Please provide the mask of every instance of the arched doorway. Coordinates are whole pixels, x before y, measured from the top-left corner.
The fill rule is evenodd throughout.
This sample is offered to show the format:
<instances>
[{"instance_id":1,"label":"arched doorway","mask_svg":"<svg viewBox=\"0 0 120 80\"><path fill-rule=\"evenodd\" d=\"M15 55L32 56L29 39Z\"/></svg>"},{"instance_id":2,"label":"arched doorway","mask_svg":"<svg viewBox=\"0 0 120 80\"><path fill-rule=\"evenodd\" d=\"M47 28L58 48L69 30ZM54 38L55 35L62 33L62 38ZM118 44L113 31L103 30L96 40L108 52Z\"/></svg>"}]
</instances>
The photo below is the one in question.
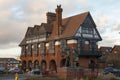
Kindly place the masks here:
<instances>
[{"instance_id":1,"label":"arched doorway","mask_svg":"<svg viewBox=\"0 0 120 80\"><path fill-rule=\"evenodd\" d=\"M26 65L27 67L26 62L24 59L22 62L22 69L25 73L26 69Z\"/></svg>"},{"instance_id":2,"label":"arched doorway","mask_svg":"<svg viewBox=\"0 0 120 80\"><path fill-rule=\"evenodd\" d=\"M28 62L28 69L31 70L32 68L32 61L30 59Z\"/></svg>"},{"instance_id":3,"label":"arched doorway","mask_svg":"<svg viewBox=\"0 0 120 80\"><path fill-rule=\"evenodd\" d=\"M65 67L66 65L66 59L62 59L60 63L60 67Z\"/></svg>"},{"instance_id":4,"label":"arched doorway","mask_svg":"<svg viewBox=\"0 0 120 80\"><path fill-rule=\"evenodd\" d=\"M35 60L34 64L34 68L37 69L39 68L39 61L37 60Z\"/></svg>"},{"instance_id":5,"label":"arched doorway","mask_svg":"<svg viewBox=\"0 0 120 80\"><path fill-rule=\"evenodd\" d=\"M49 70L52 71L57 71L57 68L55 60L51 60L49 64Z\"/></svg>"},{"instance_id":6,"label":"arched doorway","mask_svg":"<svg viewBox=\"0 0 120 80\"><path fill-rule=\"evenodd\" d=\"M47 61L43 60L41 62L41 70L46 70L46 62Z\"/></svg>"}]
</instances>

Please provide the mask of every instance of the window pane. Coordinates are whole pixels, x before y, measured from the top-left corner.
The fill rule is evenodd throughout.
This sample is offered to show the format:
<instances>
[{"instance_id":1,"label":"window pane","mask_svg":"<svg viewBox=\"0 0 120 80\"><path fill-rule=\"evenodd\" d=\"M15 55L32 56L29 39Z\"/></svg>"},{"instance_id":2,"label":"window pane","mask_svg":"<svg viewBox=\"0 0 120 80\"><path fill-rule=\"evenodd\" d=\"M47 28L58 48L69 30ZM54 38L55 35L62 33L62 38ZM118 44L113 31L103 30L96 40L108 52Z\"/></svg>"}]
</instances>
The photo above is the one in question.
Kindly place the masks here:
<instances>
[{"instance_id":1,"label":"window pane","mask_svg":"<svg viewBox=\"0 0 120 80\"><path fill-rule=\"evenodd\" d=\"M45 43L41 43L40 46L40 51L41 53L45 53Z\"/></svg>"},{"instance_id":2,"label":"window pane","mask_svg":"<svg viewBox=\"0 0 120 80\"><path fill-rule=\"evenodd\" d=\"M28 55L32 55L32 45L30 43L28 46Z\"/></svg>"},{"instance_id":3,"label":"window pane","mask_svg":"<svg viewBox=\"0 0 120 80\"><path fill-rule=\"evenodd\" d=\"M54 53L54 48L55 44L54 46L55 42L54 41L50 41L49 44L49 53Z\"/></svg>"},{"instance_id":4,"label":"window pane","mask_svg":"<svg viewBox=\"0 0 120 80\"><path fill-rule=\"evenodd\" d=\"M67 41L66 40L62 40L60 41L61 43L60 47L62 52L65 52L65 50L67 47Z\"/></svg>"},{"instance_id":5,"label":"window pane","mask_svg":"<svg viewBox=\"0 0 120 80\"><path fill-rule=\"evenodd\" d=\"M38 45L36 44L34 44L34 54L38 54Z\"/></svg>"},{"instance_id":6,"label":"window pane","mask_svg":"<svg viewBox=\"0 0 120 80\"><path fill-rule=\"evenodd\" d=\"M26 46L22 46L21 56L26 56Z\"/></svg>"}]
</instances>

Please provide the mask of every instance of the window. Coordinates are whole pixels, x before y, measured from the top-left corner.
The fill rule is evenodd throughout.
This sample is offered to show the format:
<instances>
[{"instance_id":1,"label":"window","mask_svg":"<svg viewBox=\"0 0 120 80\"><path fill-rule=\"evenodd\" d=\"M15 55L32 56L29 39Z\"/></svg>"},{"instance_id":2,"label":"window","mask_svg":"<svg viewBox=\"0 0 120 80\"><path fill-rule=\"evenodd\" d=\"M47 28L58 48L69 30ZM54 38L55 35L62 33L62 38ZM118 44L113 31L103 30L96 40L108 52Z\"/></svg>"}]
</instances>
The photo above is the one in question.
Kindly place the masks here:
<instances>
[{"instance_id":1,"label":"window","mask_svg":"<svg viewBox=\"0 0 120 80\"><path fill-rule=\"evenodd\" d=\"M38 54L38 45L36 44L34 44L34 54Z\"/></svg>"},{"instance_id":2,"label":"window","mask_svg":"<svg viewBox=\"0 0 120 80\"><path fill-rule=\"evenodd\" d=\"M95 41L90 41L90 49L91 51L95 51L95 50L96 46L95 48L96 44L95 46Z\"/></svg>"},{"instance_id":3,"label":"window","mask_svg":"<svg viewBox=\"0 0 120 80\"><path fill-rule=\"evenodd\" d=\"M78 39L78 51L80 54L80 45L81 47L80 43L80 39Z\"/></svg>"},{"instance_id":4,"label":"window","mask_svg":"<svg viewBox=\"0 0 120 80\"><path fill-rule=\"evenodd\" d=\"M84 46L85 42L83 39L78 39L78 51L79 53L83 51L84 50Z\"/></svg>"},{"instance_id":5,"label":"window","mask_svg":"<svg viewBox=\"0 0 120 80\"><path fill-rule=\"evenodd\" d=\"M65 50L67 47L67 42L64 38L64 40L61 40L60 43L60 48L62 52L65 52Z\"/></svg>"},{"instance_id":6,"label":"window","mask_svg":"<svg viewBox=\"0 0 120 80\"><path fill-rule=\"evenodd\" d=\"M40 46L40 51L41 53L45 53L45 43L41 43Z\"/></svg>"},{"instance_id":7,"label":"window","mask_svg":"<svg viewBox=\"0 0 120 80\"><path fill-rule=\"evenodd\" d=\"M82 27L82 33L87 34L93 34L93 28L89 27Z\"/></svg>"},{"instance_id":8,"label":"window","mask_svg":"<svg viewBox=\"0 0 120 80\"><path fill-rule=\"evenodd\" d=\"M30 43L28 46L28 55L32 56L32 45Z\"/></svg>"},{"instance_id":9,"label":"window","mask_svg":"<svg viewBox=\"0 0 120 80\"><path fill-rule=\"evenodd\" d=\"M21 56L26 56L26 46L22 46Z\"/></svg>"},{"instance_id":10,"label":"window","mask_svg":"<svg viewBox=\"0 0 120 80\"><path fill-rule=\"evenodd\" d=\"M49 53L54 53L55 49L55 44L54 46L55 42L54 41L50 41L49 44Z\"/></svg>"}]
</instances>

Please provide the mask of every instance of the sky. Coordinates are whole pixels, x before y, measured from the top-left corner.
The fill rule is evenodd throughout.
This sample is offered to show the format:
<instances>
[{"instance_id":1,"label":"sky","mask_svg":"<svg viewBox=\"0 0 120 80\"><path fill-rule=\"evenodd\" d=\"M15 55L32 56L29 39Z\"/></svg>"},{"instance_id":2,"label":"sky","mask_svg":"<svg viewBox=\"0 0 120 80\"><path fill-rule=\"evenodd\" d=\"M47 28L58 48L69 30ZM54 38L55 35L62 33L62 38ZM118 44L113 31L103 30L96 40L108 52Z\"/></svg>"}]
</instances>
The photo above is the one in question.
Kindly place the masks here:
<instances>
[{"instance_id":1,"label":"sky","mask_svg":"<svg viewBox=\"0 0 120 80\"><path fill-rule=\"evenodd\" d=\"M108 46L112 47L115 45L120 45L120 0L0 0L0 57L11 57L15 58L20 56L21 50L22 49L18 46L19 44L22 40L25 34L28 27L32 27L37 24L38 25L39 25L44 22L46 22L46 13L49 12L55 12L56 6L60 4L63 6L61 6L63 9L63 18L71 16L85 12L90 12L93 18L93 19L97 26L98 31L99 31L101 36L103 40L97 44L99 44L99 48L101 46Z\"/></svg>"}]
</instances>

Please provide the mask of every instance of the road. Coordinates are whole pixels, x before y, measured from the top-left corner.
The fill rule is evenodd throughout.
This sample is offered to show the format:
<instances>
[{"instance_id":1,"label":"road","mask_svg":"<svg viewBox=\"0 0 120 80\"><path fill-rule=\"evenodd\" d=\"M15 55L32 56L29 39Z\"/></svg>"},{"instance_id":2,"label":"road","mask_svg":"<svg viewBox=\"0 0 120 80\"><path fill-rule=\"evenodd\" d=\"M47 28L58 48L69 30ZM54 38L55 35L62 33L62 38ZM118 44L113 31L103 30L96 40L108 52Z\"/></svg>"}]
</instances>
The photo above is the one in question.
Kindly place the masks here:
<instances>
[{"instance_id":1,"label":"road","mask_svg":"<svg viewBox=\"0 0 120 80\"><path fill-rule=\"evenodd\" d=\"M7 76L0 77L0 80L15 80L15 75L10 75L12 76L5 75ZM23 80L26 79L26 75L22 74L18 74L18 78L19 80Z\"/></svg>"}]
</instances>

